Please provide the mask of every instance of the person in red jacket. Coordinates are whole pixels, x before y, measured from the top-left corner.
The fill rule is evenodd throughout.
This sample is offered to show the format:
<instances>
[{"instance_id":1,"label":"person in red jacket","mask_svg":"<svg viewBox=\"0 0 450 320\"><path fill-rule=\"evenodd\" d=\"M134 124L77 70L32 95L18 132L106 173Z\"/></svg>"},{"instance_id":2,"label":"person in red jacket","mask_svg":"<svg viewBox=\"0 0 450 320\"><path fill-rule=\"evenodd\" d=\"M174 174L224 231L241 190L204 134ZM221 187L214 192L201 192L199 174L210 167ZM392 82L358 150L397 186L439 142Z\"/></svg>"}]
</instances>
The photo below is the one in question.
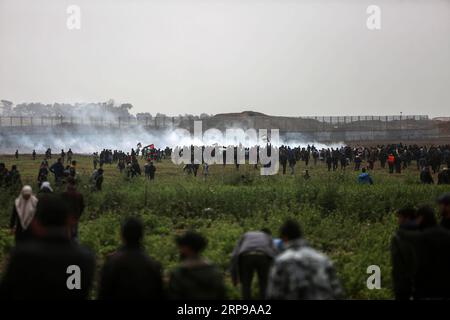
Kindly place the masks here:
<instances>
[{"instance_id":1,"label":"person in red jacket","mask_svg":"<svg viewBox=\"0 0 450 320\"><path fill-rule=\"evenodd\" d=\"M395 161L395 157L392 153L388 155L388 161L387 159L389 169L389 173L392 174L394 171Z\"/></svg>"}]
</instances>

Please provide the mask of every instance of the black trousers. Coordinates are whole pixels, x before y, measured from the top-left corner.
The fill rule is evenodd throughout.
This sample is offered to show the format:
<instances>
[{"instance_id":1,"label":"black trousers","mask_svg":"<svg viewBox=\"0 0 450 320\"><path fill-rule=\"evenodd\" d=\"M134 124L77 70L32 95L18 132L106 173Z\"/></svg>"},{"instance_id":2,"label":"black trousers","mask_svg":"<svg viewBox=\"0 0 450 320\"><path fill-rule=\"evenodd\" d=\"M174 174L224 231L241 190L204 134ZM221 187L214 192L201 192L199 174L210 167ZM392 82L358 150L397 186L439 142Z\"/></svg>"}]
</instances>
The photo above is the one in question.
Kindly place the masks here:
<instances>
[{"instance_id":1,"label":"black trousers","mask_svg":"<svg viewBox=\"0 0 450 320\"><path fill-rule=\"evenodd\" d=\"M389 168L389 172L390 174L394 173L394 164L388 164Z\"/></svg>"},{"instance_id":2,"label":"black trousers","mask_svg":"<svg viewBox=\"0 0 450 320\"><path fill-rule=\"evenodd\" d=\"M245 254L245 253L239 256L239 276L241 284L242 296L243 300L248 300L252 299L251 291L252 285L252 280L255 273L256 273L258 278L259 294L258 299L264 299L265 297L267 286L269 273L270 269L273 259L268 256L264 254Z\"/></svg>"}]
</instances>

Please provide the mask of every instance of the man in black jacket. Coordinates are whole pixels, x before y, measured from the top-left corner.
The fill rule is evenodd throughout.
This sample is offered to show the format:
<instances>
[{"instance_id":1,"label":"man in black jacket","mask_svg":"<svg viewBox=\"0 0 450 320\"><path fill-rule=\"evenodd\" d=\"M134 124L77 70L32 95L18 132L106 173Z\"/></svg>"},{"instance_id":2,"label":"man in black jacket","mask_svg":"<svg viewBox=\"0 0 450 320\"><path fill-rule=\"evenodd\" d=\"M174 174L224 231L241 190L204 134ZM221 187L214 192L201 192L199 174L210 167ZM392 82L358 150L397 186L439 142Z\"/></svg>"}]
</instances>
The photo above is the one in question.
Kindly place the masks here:
<instances>
[{"instance_id":1,"label":"man in black jacket","mask_svg":"<svg viewBox=\"0 0 450 320\"><path fill-rule=\"evenodd\" d=\"M55 183L58 184L59 184L64 176L64 167L61 158L58 158L57 162L54 163L49 169L49 171L53 173L55 177Z\"/></svg>"},{"instance_id":2,"label":"man in black jacket","mask_svg":"<svg viewBox=\"0 0 450 320\"><path fill-rule=\"evenodd\" d=\"M442 185L442 184L446 185L450 184L450 173L448 169L447 168L443 168L441 172L438 175L438 185Z\"/></svg>"},{"instance_id":3,"label":"man in black jacket","mask_svg":"<svg viewBox=\"0 0 450 320\"><path fill-rule=\"evenodd\" d=\"M160 263L154 260L146 254L142 246L143 232L143 226L141 221L135 218L128 218L122 225L121 232L124 246L109 256L102 270L101 275L99 293L99 299L109 299L126 300L130 299L139 300L158 300L164 298L162 275L162 269Z\"/></svg>"},{"instance_id":4,"label":"man in black jacket","mask_svg":"<svg viewBox=\"0 0 450 320\"><path fill-rule=\"evenodd\" d=\"M399 229L394 237L392 241L392 265L394 290L396 299L450 299L450 263L450 231L440 226L436 226L436 222L433 210L429 207L423 207L417 210L405 208L399 211ZM439 201L441 203L445 198L445 194Z\"/></svg>"},{"instance_id":5,"label":"man in black jacket","mask_svg":"<svg viewBox=\"0 0 450 320\"><path fill-rule=\"evenodd\" d=\"M422 184L434 184L434 181L429 167L427 166L421 171L420 176L420 180Z\"/></svg>"},{"instance_id":6,"label":"man in black jacket","mask_svg":"<svg viewBox=\"0 0 450 320\"><path fill-rule=\"evenodd\" d=\"M448 193L441 195L438 200L439 208L441 219L441 226L449 230L450 230L450 193Z\"/></svg>"},{"instance_id":7,"label":"man in black jacket","mask_svg":"<svg viewBox=\"0 0 450 320\"><path fill-rule=\"evenodd\" d=\"M450 274L448 270L450 270L450 231L440 226L429 228L420 232L414 232L403 230L399 231L400 237L410 244L413 252L411 262L412 286L412 290L411 294L413 299L450 299Z\"/></svg>"},{"instance_id":8,"label":"man in black jacket","mask_svg":"<svg viewBox=\"0 0 450 320\"><path fill-rule=\"evenodd\" d=\"M392 273L393 287L395 298L398 300L407 300L411 298L413 285L413 272L411 268L412 262L413 264L414 254L411 243L402 237L402 230L415 231L419 232L418 217L417 210L411 207L406 207L401 209L397 213L398 225L399 227L397 232L396 232L391 240L391 253Z\"/></svg>"},{"instance_id":9,"label":"man in black jacket","mask_svg":"<svg viewBox=\"0 0 450 320\"><path fill-rule=\"evenodd\" d=\"M14 249L0 283L0 297L4 299L25 300L37 299L42 300L63 300L84 299L88 298L92 283L95 266L95 257L90 251L70 241L68 220L69 215L66 203L58 196L49 193L40 199L37 206L37 223L32 227L37 239L24 244Z\"/></svg>"},{"instance_id":10,"label":"man in black jacket","mask_svg":"<svg viewBox=\"0 0 450 320\"><path fill-rule=\"evenodd\" d=\"M151 179L149 180L154 180L155 176L156 167L154 166L153 161L149 161L144 167L145 171L145 174L146 178Z\"/></svg>"},{"instance_id":11,"label":"man in black jacket","mask_svg":"<svg viewBox=\"0 0 450 320\"><path fill-rule=\"evenodd\" d=\"M195 232L188 231L183 235L177 238L176 241L180 253L181 261L180 265L171 273L169 285L169 292L170 298L177 300L221 300L225 299L225 288L222 275L220 271L217 267L206 260L201 255L202 251L207 247L207 240L201 235Z\"/></svg>"}]
</instances>

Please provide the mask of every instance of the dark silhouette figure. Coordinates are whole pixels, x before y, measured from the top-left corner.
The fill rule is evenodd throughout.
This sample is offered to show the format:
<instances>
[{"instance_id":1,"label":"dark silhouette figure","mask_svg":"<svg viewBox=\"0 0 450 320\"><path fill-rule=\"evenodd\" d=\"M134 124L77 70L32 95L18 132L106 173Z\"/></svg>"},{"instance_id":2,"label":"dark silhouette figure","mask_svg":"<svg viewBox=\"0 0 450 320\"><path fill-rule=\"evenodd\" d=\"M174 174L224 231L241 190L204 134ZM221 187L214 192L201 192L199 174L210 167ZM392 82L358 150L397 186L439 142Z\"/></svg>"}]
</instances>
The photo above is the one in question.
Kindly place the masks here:
<instances>
[{"instance_id":1,"label":"dark silhouette figure","mask_svg":"<svg viewBox=\"0 0 450 320\"><path fill-rule=\"evenodd\" d=\"M99 299L110 299L125 300L131 299L138 300L149 300L164 299L162 275L162 269L160 263L154 260L147 255L142 245L142 241L144 234L143 226L141 221L135 218L129 218L122 224L121 233L123 246L114 253L109 256L101 272L99 292Z\"/></svg>"},{"instance_id":2,"label":"dark silhouette figure","mask_svg":"<svg viewBox=\"0 0 450 320\"><path fill-rule=\"evenodd\" d=\"M194 300L220 300L225 298L225 288L222 275L218 268L201 257L201 253L207 247L207 242L205 238L199 234L194 232L188 232L177 238L176 241L180 253L181 263L171 274L169 285L169 292L170 298L177 300L181 299Z\"/></svg>"},{"instance_id":3,"label":"dark silhouette figure","mask_svg":"<svg viewBox=\"0 0 450 320\"><path fill-rule=\"evenodd\" d=\"M32 227L37 238L14 248L0 284L0 297L4 299L25 300L39 299L44 300L63 300L84 299L88 298L92 283L95 266L95 257L90 251L69 240L69 213L66 203L61 197L52 194L48 194L38 200L36 217L38 222Z\"/></svg>"}]
</instances>

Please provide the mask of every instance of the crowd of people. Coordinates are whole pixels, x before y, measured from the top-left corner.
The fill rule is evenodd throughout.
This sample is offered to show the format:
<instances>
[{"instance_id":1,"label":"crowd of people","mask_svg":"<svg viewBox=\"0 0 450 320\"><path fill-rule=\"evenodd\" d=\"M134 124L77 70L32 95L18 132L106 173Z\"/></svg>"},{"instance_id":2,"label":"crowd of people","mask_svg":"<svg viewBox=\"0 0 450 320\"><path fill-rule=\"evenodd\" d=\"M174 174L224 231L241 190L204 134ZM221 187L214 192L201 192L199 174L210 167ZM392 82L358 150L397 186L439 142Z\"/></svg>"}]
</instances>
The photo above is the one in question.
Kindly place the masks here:
<instances>
[{"instance_id":1,"label":"crowd of people","mask_svg":"<svg viewBox=\"0 0 450 320\"><path fill-rule=\"evenodd\" d=\"M284 175L288 164L292 175L294 172L295 164L299 161L303 161L307 168L312 157L313 165L321 161L326 163L328 171L334 171L338 169L344 170L352 165L355 172L361 169L364 162L367 164L366 170L373 170L377 161L382 169L388 168L388 173L400 173L407 168L414 165L419 171L430 170L435 174L447 170L450 166L450 145L428 146L410 145L399 144L370 146L342 146L338 148L322 148L320 150L313 146L291 148L291 147L280 146L280 162L282 166Z\"/></svg>"},{"instance_id":2,"label":"crowd of people","mask_svg":"<svg viewBox=\"0 0 450 320\"><path fill-rule=\"evenodd\" d=\"M290 174L295 174L296 163L303 162L305 167L304 176L310 179L308 167L324 163L329 171L344 170L348 168L359 171L358 182L362 184L374 184L369 172L377 166L382 169L387 169L390 174L399 173L408 168L416 168L419 172L419 181L424 184L450 184L450 145L427 146L411 145L406 145L400 144L369 146L343 146L336 148L323 148L319 149L312 145L305 147L292 147L283 145L278 148L282 175L286 174L288 166ZM129 152L107 149L92 154L92 158L94 171L91 177L95 189L100 190L103 179L104 165L111 165L115 164L120 172L131 178L142 175L142 169L139 164L139 158L144 159L146 163L143 169L146 177L152 181L155 177L156 168L155 163L170 158L173 151L169 146L164 149L156 148L152 145L143 147L139 144ZM55 183L59 184L66 177L73 174L76 169L76 161L72 161L73 155L71 148L66 152L62 150L56 162L49 167L48 161L53 157L50 147L45 151L45 159L42 161L38 176L39 186L43 181L47 181L49 171L55 175ZM9 171L4 163L0 163L0 186L16 186L21 184L20 175L17 165L13 165ZM191 163L184 164L183 171L189 175L196 176L201 167L205 180L209 173L209 166L202 157L200 163L194 162L194 146L191 146ZM237 147L234 147L234 163L237 171L239 166ZM223 165L227 164L227 150L225 146L220 149L223 157ZM250 148L243 148L245 162L249 162ZM257 153L257 162L254 166L256 170L260 162L259 155L259 146L255 146ZM16 159L20 158L18 149L15 154ZM36 160L36 153L33 149L32 157ZM181 156L183 150L178 150ZM201 150L206 150L204 145ZM434 173L437 177L433 177Z\"/></svg>"},{"instance_id":3,"label":"crowd of people","mask_svg":"<svg viewBox=\"0 0 450 320\"><path fill-rule=\"evenodd\" d=\"M305 171L303 175L306 180L310 178L308 167L324 163L329 171L345 170L349 167L360 173L356 181L361 184L373 184L374 180L369 173L377 166L382 169L387 169L390 174L399 173L410 167L415 168L419 171L419 181L423 184L433 184L446 185L450 184L450 145L426 146L395 144L366 147L360 146L344 146L337 148L325 148L319 149L312 145L305 147L293 147L281 145L278 149L282 175L286 174L288 166L290 174L294 175L297 162L304 162ZM102 190L104 166L115 164L120 172L130 179L142 175L142 169L139 163L139 158L146 160L143 170L145 177L151 180L155 179L156 168L155 163L169 158L173 150L168 147L164 149L155 148L153 144L145 147L140 144L129 152L106 149L92 154L92 158L94 171L91 176L92 190ZM52 157L52 151L49 147L45 153L45 157L40 166L37 180L39 188L48 178L49 173L53 173L56 185L60 185L69 177L76 177L76 162L73 158L73 153L71 149L66 152L62 149L56 161L50 166L49 161ZM4 163L0 163L0 186L18 192L21 186L21 177L17 165L12 165L11 170L7 169ZM194 146L191 146L191 163L184 164L183 171L189 175L196 176L201 167L204 180L209 176L209 166L202 157L201 163L194 162ZM234 163L237 171L239 166L237 147L234 147ZM250 148L243 148L245 156L244 161L249 162ZM227 164L226 157L227 148L223 147L221 151L224 165ZM260 161L258 152L257 162L254 166L256 170ZM15 158L19 160L19 151L15 150ZM36 153L33 149L32 158L36 160ZM178 152L182 155L182 148ZM260 151L257 145L255 150Z\"/></svg>"},{"instance_id":4,"label":"crowd of people","mask_svg":"<svg viewBox=\"0 0 450 320\"><path fill-rule=\"evenodd\" d=\"M86 299L92 297L90 293L96 276L95 267L96 263L95 254L78 243L78 222L85 206L82 194L77 191L74 179L69 179L67 190L60 194L53 193L51 189L34 196L31 186L24 186L14 204L10 226L15 235L16 246L12 251L0 283L0 299ZM269 229L245 232L237 242L230 256L230 275L234 285L240 284L242 299L339 299L345 297L343 290L332 261L325 255L307 244L298 221L288 220L281 225L278 237L273 237ZM141 219L128 216L121 225L122 246L108 256L100 270L97 291L97 299L188 299L227 299L227 293L223 272L213 263L204 258L202 254L208 243L207 239L196 231L188 231L175 238L180 260L179 265L170 271L167 280L160 263L148 255L143 245L145 229ZM425 206L417 208L405 207L397 212L399 227L391 240L393 289L397 299L450 299L450 254L450 194L444 194L438 199L440 219L439 223L432 207ZM67 269L71 265L81 269L80 285L78 290L71 290L67 284ZM256 274L259 292L252 294L253 280Z\"/></svg>"},{"instance_id":5,"label":"crowd of people","mask_svg":"<svg viewBox=\"0 0 450 320\"><path fill-rule=\"evenodd\" d=\"M66 154L62 149L55 162L49 165L52 154L48 148L40 165L37 179L38 192L34 193L31 186L22 184L19 171L15 165L9 170L0 162L0 187L15 188L21 192L14 202L9 226L14 236L16 246L11 253L0 282L0 297L6 299L32 299L36 298L79 299L92 298L91 292L96 274L96 258L93 252L79 244L78 224L85 208L84 196L77 190L77 163L70 148ZM230 274L233 285L240 286L242 299L337 299L346 297L332 262L327 256L311 247L305 239L299 222L287 219L281 226L278 235L274 237L269 229L251 230L241 236L230 255ZM227 295L223 272L213 263L204 258L202 254L209 241L198 232L188 231L174 239L181 262L166 276L160 263L147 254L143 246L146 228L138 218L130 217L123 221L120 231L123 245L105 259L98 277L96 292L98 299L226 299ZM450 252L450 194L444 194L438 200L440 222L432 207L404 207L397 212L398 228L391 241L393 289L396 299L450 299L450 256L445 252ZM313 146L302 148L279 147L283 175L289 165L291 174L295 173L296 162L303 161L306 167L317 165L322 160L330 171L351 167L360 173L357 181L361 184L374 184L369 173L377 162L390 173L400 173L408 167L418 168L421 183L434 183L433 174L438 174L438 184L448 184L449 146L427 147L398 145L389 146L328 148L319 150ZM130 179L141 174L138 158L145 159L144 173L148 179L154 180L156 169L154 163L170 155L172 149L158 150L154 146L134 149L129 153L105 149L93 155L94 172L91 178L94 190L102 190L103 166L116 164L118 169ZM82 269L80 290L70 290L67 285L67 267L74 265ZM193 164L183 167L188 174L197 175L200 165ZM54 182L63 192L55 192L47 176L54 174ZM255 274L259 289L256 296L252 291ZM206 179L209 165L202 163L203 170ZM306 169L304 177L309 180L309 173ZM14 156L19 159L18 150Z\"/></svg>"},{"instance_id":6,"label":"crowd of people","mask_svg":"<svg viewBox=\"0 0 450 320\"><path fill-rule=\"evenodd\" d=\"M78 243L78 221L84 209L83 196L77 192L72 178L66 191L61 194L50 192L34 195L30 186L24 186L14 204L10 227L15 234L16 247L11 254L0 283L0 299L89 299L95 275L96 258L93 252ZM161 264L147 254L143 246L144 226L138 218L130 217L125 219L121 227L122 246L108 256L100 272L97 291L98 299L209 299L226 299L227 294L222 271L213 263L204 258L202 254L208 243L205 237L194 231L188 231L175 238L181 263L170 272L169 280L165 281ZM260 292L258 298L279 299L333 299L342 297L342 290L332 263L326 256L310 247L304 239L300 226L296 221L288 220L280 227L280 238L273 239L269 230L254 231L244 234L235 247L230 261L232 278L235 285L241 283L243 298L252 299L251 286L253 274L257 272ZM67 285L67 267L75 265L81 269L80 290L71 290Z\"/></svg>"},{"instance_id":7,"label":"crowd of people","mask_svg":"<svg viewBox=\"0 0 450 320\"><path fill-rule=\"evenodd\" d=\"M0 163L0 188L3 188L8 189L14 191L20 190L20 188L22 184L21 176L19 171L17 167L17 165L12 165L10 170L8 170L5 164L6 163Z\"/></svg>"},{"instance_id":8,"label":"crowd of people","mask_svg":"<svg viewBox=\"0 0 450 320\"><path fill-rule=\"evenodd\" d=\"M139 156L146 161L144 168L145 177L153 181L155 177L156 167L154 164L155 161L159 162L163 159L166 159L168 152L168 147L165 150L147 147L141 148L140 143L136 149L131 149L131 152L126 153L120 150L103 149L100 153L96 152L93 153L93 162L94 170L100 170L103 174L103 166L107 164L111 165L115 163L121 174L125 172L126 177L130 179L142 175L142 171L139 162Z\"/></svg>"},{"instance_id":9,"label":"crowd of people","mask_svg":"<svg viewBox=\"0 0 450 320\"><path fill-rule=\"evenodd\" d=\"M324 148L320 149L311 144L304 147L294 147L282 145L277 147L279 154L279 161L281 168L281 174L285 175L288 170L291 175L295 174L297 164L302 162L304 167L308 168L322 163L326 165L328 171L345 170L350 169L361 172L361 176L357 178L359 182L372 184L373 180L369 176L369 172L375 169L376 164L382 170L386 169L391 174L400 174L408 168L416 168L420 172L419 177L421 183L428 184L434 184L433 174L438 174L436 184L450 184L450 145L426 146L399 144L369 146L347 146ZM204 175L208 175L208 166L205 162L203 156L198 162L194 162L194 146L191 146L191 162L184 165L183 170L188 174L196 175L202 165ZM239 147L243 151L245 163L250 163L250 154L252 149L256 150L257 158L254 168L258 170L260 146L253 147ZM238 159L238 147L234 147L233 163L238 171L241 163ZM223 145L220 149L223 165L227 165L227 147ZM178 148L177 152L182 155L183 148ZM215 148L210 154L215 157ZM268 146L267 151L269 156L270 150ZM204 151L206 146L200 147Z\"/></svg>"}]
</instances>

